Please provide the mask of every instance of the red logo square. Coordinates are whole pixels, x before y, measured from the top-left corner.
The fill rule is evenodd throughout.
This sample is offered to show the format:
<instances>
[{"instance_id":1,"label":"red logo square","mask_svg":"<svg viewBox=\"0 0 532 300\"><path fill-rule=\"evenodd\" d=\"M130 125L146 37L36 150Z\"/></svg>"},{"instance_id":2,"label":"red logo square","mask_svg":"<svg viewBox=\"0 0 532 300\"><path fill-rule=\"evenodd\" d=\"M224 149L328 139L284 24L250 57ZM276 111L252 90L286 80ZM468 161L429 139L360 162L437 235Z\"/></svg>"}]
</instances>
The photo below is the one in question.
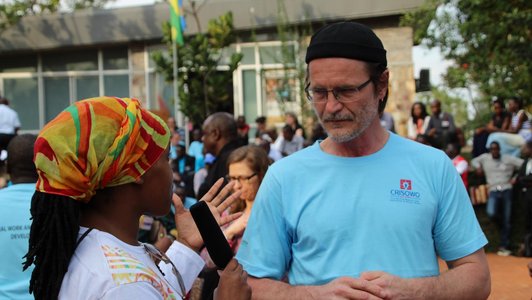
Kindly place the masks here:
<instances>
[{"instance_id":1,"label":"red logo square","mask_svg":"<svg viewBox=\"0 0 532 300\"><path fill-rule=\"evenodd\" d=\"M412 184L411 180L403 179L401 179L400 182L400 189L405 190L412 190Z\"/></svg>"}]
</instances>

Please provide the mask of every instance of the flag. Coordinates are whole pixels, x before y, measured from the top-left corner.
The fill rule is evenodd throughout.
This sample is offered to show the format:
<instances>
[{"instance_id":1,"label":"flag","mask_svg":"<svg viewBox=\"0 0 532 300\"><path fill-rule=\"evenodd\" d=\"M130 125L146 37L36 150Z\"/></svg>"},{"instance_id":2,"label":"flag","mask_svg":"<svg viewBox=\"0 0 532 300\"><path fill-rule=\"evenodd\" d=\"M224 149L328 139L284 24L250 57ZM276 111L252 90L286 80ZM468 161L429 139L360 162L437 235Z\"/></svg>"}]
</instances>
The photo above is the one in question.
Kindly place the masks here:
<instances>
[{"instance_id":1,"label":"flag","mask_svg":"<svg viewBox=\"0 0 532 300\"><path fill-rule=\"evenodd\" d=\"M183 35L183 31L186 25L184 18L182 14L182 0L169 0L170 8L170 14L171 36L173 41L180 46L184 45Z\"/></svg>"}]
</instances>

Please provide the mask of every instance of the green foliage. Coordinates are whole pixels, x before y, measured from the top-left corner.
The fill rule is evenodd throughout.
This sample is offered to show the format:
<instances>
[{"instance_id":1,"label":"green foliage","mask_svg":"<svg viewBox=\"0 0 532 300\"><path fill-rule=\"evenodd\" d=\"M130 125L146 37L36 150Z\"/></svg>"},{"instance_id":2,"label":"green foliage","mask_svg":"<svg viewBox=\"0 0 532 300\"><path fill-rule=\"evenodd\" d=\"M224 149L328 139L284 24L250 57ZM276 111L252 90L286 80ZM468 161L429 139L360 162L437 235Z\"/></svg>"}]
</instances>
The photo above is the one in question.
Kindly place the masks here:
<instances>
[{"instance_id":1,"label":"green foliage","mask_svg":"<svg viewBox=\"0 0 532 300\"><path fill-rule=\"evenodd\" d=\"M178 81L180 110L196 125L201 125L204 119L210 114L219 110L227 110L231 105L231 89L233 72L242 58L242 54L234 53L229 56L229 69L223 71L217 70L220 61L227 53L227 47L235 41L232 12L228 12L215 19L209 21L207 32L184 37L185 45L178 48ZM163 25L163 41L169 45L169 54L158 52L151 55L156 67L156 71L164 75L165 79L169 82L173 82L173 66L171 54L173 45L170 38L170 25L166 21Z\"/></svg>"},{"instance_id":2,"label":"green foliage","mask_svg":"<svg viewBox=\"0 0 532 300\"><path fill-rule=\"evenodd\" d=\"M532 2L525 0L511 0L507 1L489 0L427 0L426 4L418 11L406 14L402 20L403 25L412 26L415 31L416 41L422 41L428 47L439 47L446 58L455 61L455 67L449 69L448 73L445 77L447 85L452 88L476 85L481 93L480 99L475 100L489 103L490 98L494 96L504 97L519 96L529 105L532 94L530 83L532 79L532 32L529 27L532 22Z\"/></svg>"},{"instance_id":3,"label":"green foliage","mask_svg":"<svg viewBox=\"0 0 532 300\"><path fill-rule=\"evenodd\" d=\"M306 75L306 64L304 61L305 52L295 53L300 57L294 60L294 45L292 41L296 41L296 49L301 50L306 50L308 43L307 37L311 36L313 31L310 21L305 22L300 25L290 25L289 23L284 0L277 0L277 35L281 43L282 55L281 62L283 66L284 76L282 85L289 90L291 77L290 72L295 69L297 76L296 80L299 87L301 103L299 107L304 127L307 119L311 116L316 122L316 117L310 105L306 100L306 96L304 91ZM281 112L286 113L286 105L281 97L279 97ZM310 20L311 18L305 14L304 20ZM311 131L311 127L306 129L307 133Z\"/></svg>"},{"instance_id":4,"label":"green foliage","mask_svg":"<svg viewBox=\"0 0 532 300\"><path fill-rule=\"evenodd\" d=\"M4 30L10 26L18 22L23 17L27 15L37 15L43 13L53 13L58 11L62 8L65 8L69 11L93 7L102 7L107 3L115 0L67 0L63 1L57 0L15 0L13 1L3 1L0 5L0 31Z\"/></svg>"},{"instance_id":5,"label":"green foliage","mask_svg":"<svg viewBox=\"0 0 532 300\"><path fill-rule=\"evenodd\" d=\"M409 26L413 28L414 36L414 44L417 45L421 44L422 40L428 37L426 33L430 23L435 16L436 9L439 1L433 0L427 0L423 5L416 10L403 15L401 22L401 26Z\"/></svg>"}]
</instances>

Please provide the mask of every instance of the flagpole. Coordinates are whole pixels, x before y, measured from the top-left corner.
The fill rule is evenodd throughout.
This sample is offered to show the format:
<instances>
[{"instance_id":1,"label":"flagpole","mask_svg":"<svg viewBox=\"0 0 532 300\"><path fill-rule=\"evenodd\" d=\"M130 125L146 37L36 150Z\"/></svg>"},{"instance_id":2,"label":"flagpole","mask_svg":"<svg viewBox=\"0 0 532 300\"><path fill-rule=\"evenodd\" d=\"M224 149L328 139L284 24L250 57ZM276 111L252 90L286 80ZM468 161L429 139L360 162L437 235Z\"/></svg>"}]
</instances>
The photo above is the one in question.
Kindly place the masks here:
<instances>
[{"instance_id":1,"label":"flagpole","mask_svg":"<svg viewBox=\"0 0 532 300\"><path fill-rule=\"evenodd\" d=\"M178 127L183 127L183 118L181 113L180 110L178 86L178 63L177 48L177 44L173 43L173 79L174 101L174 115Z\"/></svg>"}]
</instances>

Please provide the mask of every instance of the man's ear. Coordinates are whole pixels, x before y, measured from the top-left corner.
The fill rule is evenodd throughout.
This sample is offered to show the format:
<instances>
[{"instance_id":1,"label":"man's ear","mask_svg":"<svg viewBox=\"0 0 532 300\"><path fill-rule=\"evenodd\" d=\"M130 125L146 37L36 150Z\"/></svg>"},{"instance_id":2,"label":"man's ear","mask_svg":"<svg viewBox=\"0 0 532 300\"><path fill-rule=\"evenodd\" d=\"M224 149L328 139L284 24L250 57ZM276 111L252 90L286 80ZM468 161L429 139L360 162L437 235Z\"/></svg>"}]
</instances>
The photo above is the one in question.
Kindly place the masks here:
<instances>
[{"instance_id":1,"label":"man's ear","mask_svg":"<svg viewBox=\"0 0 532 300\"><path fill-rule=\"evenodd\" d=\"M378 99L383 99L385 96L387 92L387 90L389 86L389 71L387 68L380 76L379 80L378 93Z\"/></svg>"},{"instance_id":2,"label":"man's ear","mask_svg":"<svg viewBox=\"0 0 532 300\"><path fill-rule=\"evenodd\" d=\"M221 133L219 129L216 128L212 130L211 133L212 134L214 139L217 140L221 139Z\"/></svg>"}]
</instances>

